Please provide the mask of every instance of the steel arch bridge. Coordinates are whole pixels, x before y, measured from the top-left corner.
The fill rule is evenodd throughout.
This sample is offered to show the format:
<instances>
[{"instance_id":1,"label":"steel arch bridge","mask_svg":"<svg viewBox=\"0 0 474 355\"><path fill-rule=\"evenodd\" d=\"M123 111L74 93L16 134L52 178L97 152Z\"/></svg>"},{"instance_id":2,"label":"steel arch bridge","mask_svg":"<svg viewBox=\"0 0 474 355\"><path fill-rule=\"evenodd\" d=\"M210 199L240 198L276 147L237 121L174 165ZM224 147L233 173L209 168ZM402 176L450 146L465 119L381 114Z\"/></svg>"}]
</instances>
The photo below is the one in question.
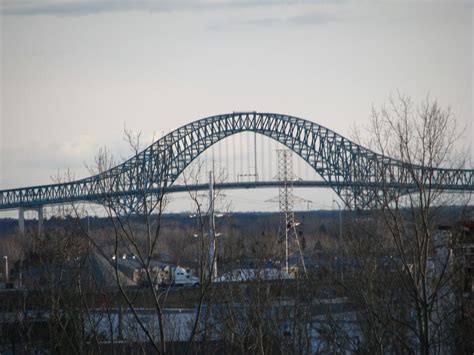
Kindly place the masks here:
<instances>
[{"instance_id":1,"label":"steel arch bridge","mask_svg":"<svg viewBox=\"0 0 474 355\"><path fill-rule=\"evenodd\" d=\"M214 144L234 134L249 131L264 135L281 143L297 154L313 168L323 179L326 185L331 187L347 204L357 208L366 208L376 206L380 193L386 189L403 192L414 188L421 179L431 187L448 191L474 191L474 170L448 169L408 165L398 160L375 153L318 124L304 119L276 113L235 112L203 118L185 125L167 134L144 150L123 163L91 177L71 182L12 189L0 191L0 209L7 209L84 201L103 203L111 199L122 202L129 211L140 212L144 201L158 193L187 190L182 186L172 185L187 166L203 152ZM273 186L277 183L264 183L222 184L222 188L260 187Z\"/></svg>"}]
</instances>

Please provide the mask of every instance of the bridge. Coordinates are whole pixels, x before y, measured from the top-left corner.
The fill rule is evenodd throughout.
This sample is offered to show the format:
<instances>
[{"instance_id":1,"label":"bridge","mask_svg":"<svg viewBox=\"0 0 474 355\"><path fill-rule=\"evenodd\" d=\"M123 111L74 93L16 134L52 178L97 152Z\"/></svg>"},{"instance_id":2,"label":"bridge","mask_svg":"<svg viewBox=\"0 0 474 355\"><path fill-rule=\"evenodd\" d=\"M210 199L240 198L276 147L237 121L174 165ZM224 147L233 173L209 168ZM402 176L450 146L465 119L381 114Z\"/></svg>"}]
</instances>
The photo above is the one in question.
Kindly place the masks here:
<instances>
[{"instance_id":1,"label":"bridge","mask_svg":"<svg viewBox=\"0 0 474 355\"><path fill-rule=\"evenodd\" d=\"M91 202L103 204L113 201L122 205L128 211L143 213L144 202L160 194L187 191L191 189L205 189L208 185L198 184L193 186L176 184L177 179L190 164L209 148L228 137L244 132L251 132L265 136L282 144L299 156L321 177L322 181L293 181L295 187L330 187L341 197L346 204L359 209L376 207L382 191L392 190L403 193L415 188L421 182L434 189L463 192L474 191L474 169L447 169L410 165L395 159L375 153L316 123L296 117L274 113L244 112L234 112L204 118L185 125L167 134L142 151L121 164L84 179L62 183L11 189L0 191L0 210L19 208L26 209L55 204L79 202ZM216 188L228 189L276 187L280 183L276 181L236 182L217 183Z\"/></svg>"}]
</instances>

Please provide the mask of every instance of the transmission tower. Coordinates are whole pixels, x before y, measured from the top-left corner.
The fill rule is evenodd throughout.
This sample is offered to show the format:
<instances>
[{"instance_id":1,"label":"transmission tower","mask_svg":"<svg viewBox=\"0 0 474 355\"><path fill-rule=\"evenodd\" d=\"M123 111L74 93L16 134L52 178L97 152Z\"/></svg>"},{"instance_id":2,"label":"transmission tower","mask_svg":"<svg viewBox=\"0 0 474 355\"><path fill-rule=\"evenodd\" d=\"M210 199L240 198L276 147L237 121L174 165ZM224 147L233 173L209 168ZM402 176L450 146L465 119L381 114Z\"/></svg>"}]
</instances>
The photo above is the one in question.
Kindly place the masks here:
<instances>
[{"instance_id":1,"label":"transmission tower","mask_svg":"<svg viewBox=\"0 0 474 355\"><path fill-rule=\"evenodd\" d=\"M277 150L278 158L278 179L280 183L279 188L279 201L280 219L279 240L284 240L285 244L285 271L289 272L289 257L297 253L300 255L301 262L305 275L307 275L303 256L297 233L296 228L299 223L295 220L293 208L294 204L293 185L294 176L292 169L292 156L291 151L284 149L280 150Z\"/></svg>"}]
</instances>

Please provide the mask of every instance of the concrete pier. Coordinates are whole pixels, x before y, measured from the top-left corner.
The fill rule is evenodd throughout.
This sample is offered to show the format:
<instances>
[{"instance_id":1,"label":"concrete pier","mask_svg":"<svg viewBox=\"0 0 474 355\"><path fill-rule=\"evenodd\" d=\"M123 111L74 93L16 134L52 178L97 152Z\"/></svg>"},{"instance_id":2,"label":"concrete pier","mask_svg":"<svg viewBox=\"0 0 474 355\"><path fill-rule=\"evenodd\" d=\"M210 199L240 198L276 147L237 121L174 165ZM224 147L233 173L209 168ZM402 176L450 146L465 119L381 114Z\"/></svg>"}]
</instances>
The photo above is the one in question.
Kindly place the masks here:
<instances>
[{"instance_id":1,"label":"concrete pier","mask_svg":"<svg viewBox=\"0 0 474 355\"><path fill-rule=\"evenodd\" d=\"M24 236L25 234L25 226L24 215L25 209L20 207L19 210L19 219L18 217L19 225L19 230L20 236Z\"/></svg>"},{"instance_id":2,"label":"concrete pier","mask_svg":"<svg viewBox=\"0 0 474 355\"><path fill-rule=\"evenodd\" d=\"M42 235L43 229L44 217L43 206L38 206L40 207L34 207L30 208L20 207L19 210L19 215L18 219L19 227L19 232L20 236L25 236L25 211L29 210L33 210L37 212L38 224L38 235Z\"/></svg>"},{"instance_id":3,"label":"concrete pier","mask_svg":"<svg viewBox=\"0 0 474 355\"><path fill-rule=\"evenodd\" d=\"M43 221L44 217L43 210L43 206L39 206L37 209L38 219L38 236L41 236L43 231Z\"/></svg>"}]
</instances>

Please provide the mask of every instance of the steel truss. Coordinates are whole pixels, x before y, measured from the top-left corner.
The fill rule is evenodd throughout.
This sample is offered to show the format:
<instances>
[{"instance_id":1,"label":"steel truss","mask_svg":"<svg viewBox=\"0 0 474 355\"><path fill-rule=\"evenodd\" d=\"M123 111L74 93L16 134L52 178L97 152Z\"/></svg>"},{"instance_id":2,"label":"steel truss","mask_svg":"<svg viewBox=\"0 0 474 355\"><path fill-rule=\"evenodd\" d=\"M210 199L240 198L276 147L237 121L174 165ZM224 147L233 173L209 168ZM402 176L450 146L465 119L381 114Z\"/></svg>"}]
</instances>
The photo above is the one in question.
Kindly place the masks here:
<instances>
[{"instance_id":1,"label":"steel truss","mask_svg":"<svg viewBox=\"0 0 474 355\"><path fill-rule=\"evenodd\" d=\"M202 153L214 144L234 134L248 131L257 133L278 141L297 154L311 166L335 191L349 207L362 209L374 207L380 202L381 192L388 190L404 191L409 190L421 182L434 188L452 191L474 191L474 170L450 169L410 166L398 160L375 153L359 145L316 123L295 117L274 113L234 112L201 119L185 125L166 135L143 151L121 164L94 176L71 182L13 189L0 191L0 209L4 209L82 201L93 201L99 203L115 202L123 205L125 209L143 213L143 202L154 197L157 191L163 193L167 191L187 166Z\"/></svg>"},{"instance_id":2,"label":"steel truss","mask_svg":"<svg viewBox=\"0 0 474 355\"><path fill-rule=\"evenodd\" d=\"M293 208L294 206L293 183L295 179L292 168L292 151L286 150L278 150L278 179L280 183L279 190L279 209L281 218L280 225L280 240L284 240L285 246L285 271L290 273L289 261L290 257L296 254L300 257L300 263L306 276L306 269L303 255L296 228L297 224L295 217Z\"/></svg>"}]
</instances>

